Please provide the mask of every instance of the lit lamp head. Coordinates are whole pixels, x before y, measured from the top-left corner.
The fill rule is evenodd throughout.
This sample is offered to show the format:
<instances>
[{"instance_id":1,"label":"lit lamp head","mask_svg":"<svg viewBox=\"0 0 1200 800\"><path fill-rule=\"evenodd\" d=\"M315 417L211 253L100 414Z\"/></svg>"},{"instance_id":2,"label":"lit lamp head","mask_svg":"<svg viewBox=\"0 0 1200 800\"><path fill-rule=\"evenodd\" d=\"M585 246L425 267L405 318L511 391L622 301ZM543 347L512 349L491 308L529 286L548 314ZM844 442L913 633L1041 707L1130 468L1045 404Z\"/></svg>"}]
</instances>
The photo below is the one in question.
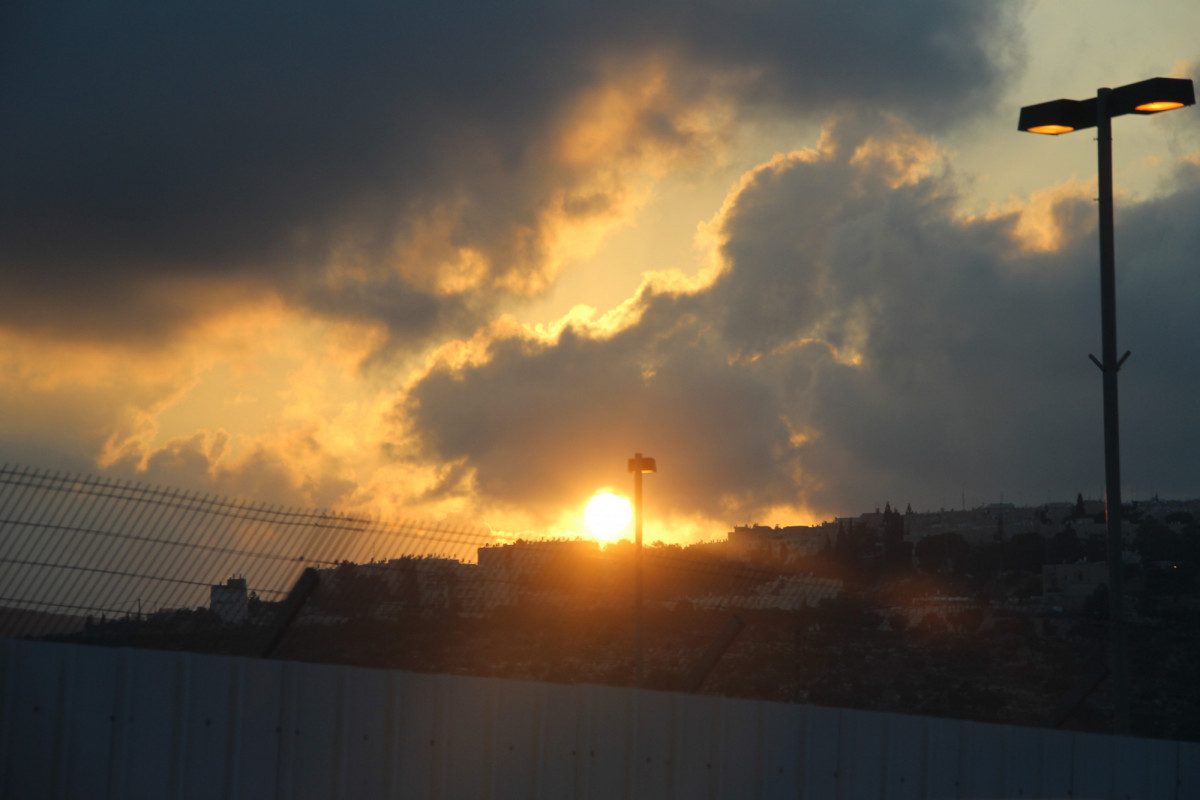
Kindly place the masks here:
<instances>
[{"instance_id":1,"label":"lit lamp head","mask_svg":"<svg viewBox=\"0 0 1200 800\"><path fill-rule=\"evenodd\" d=\"M1150 79L1115 89L1114 93L1117 109L1112 113L1126 113L1151 114L1195 104L1193 82L1189 79L1160 78Z\"/></svg>"},{"instance_id":2,"label":"lit lamp head","mask_svg":"<svg viewBox=\"0 0 1200 800\"><path fill-rule=\"evenodd\" d=\"M647 457L643 457L641 453L636 453L634 458L628 459L628 472L633 473L652 473L656 472L656 463L654 458Z\"/></svg>"},{"instance_id":3,"label":"lit lamp head","mask_svg":"<svg viewBox=\"0 0 1200 800\"><path fill-rule=\"evenodd\" d=\"M1056 135L1095 126L1096 122L1096 102L1094 98L1089 100L1060 99L1021 108L1018 130L1027 132Z\"/></svg>"},{"instance_id":4,"label":"lit lamp head","mask_svg":"<svg viewBox=\"0 0 1200 800\"><path fill-rule=\"evenodd\" d=\"M1151 114L1195 104L1194 89L1191 79L1159 78L1146 80L1109 90L1106 101L1106 114L1109 118L1126 114ZM1056 135L1095 126L1097 122L1097 98L1085 100L1062 99L1024 107L1020 110L1019 131Z\"/></svg>"}]
</instances>

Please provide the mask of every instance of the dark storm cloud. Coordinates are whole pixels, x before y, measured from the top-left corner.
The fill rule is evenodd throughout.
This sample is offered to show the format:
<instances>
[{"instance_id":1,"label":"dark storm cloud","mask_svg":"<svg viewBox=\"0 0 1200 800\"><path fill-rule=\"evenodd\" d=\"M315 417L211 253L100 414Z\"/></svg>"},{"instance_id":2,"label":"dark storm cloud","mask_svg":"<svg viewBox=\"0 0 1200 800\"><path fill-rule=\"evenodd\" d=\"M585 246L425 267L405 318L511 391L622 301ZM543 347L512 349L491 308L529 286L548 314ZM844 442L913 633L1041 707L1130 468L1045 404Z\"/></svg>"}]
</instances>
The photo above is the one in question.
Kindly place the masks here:
<instances>
[{"instance_id":1,"label":"dark storm cloud","mask_svg":"<svg viewBox=\"0 0 1200 800\"><path fill-rule=\"evenodd\" d=\"M1143 495L1158 493L1165 497L1200 496L1196 454L1200 452L1200 343L1197 325L1200 291L1200 165L1193 163L1180 170L1176 193L1118 211L1116 243L1119 347L1133 352L1121 373L1122 463L1126 484L1140 489ZM1094 306L1090 350L1099 356L1098 311ZM1099 376L1093 375L1094 391L1099 394Z\"/></svg>"},{"instance_id":2,"label":"dark storm cloud","mask_svg":"<svg viewBox=\"0 0 1200 800\"><path fill-rule=\"evenodd\" d=\"M473 492L533 512L556 513L564 498L583 496L606 481L635 445L649 453L673 453L671 481L658 487L664 506L719 513L768 501L792 485L777 443L788 438L777 401L749 375L715 359L708 348L695 347L683 330L695 333L695 320L662 332L647 323L606 340L591 339L568 328L552 343L538 343L518 338L497 340L485 365L463 371L435 370L409 394L406 411L415 420L424 455L439 461L461 462L473 472ZM691 441L697 458L684 458L679 444ZM461 490L464 486L443 486L445 492Z\"/></svg>"},{"instance_id":3,"label":"dark storm cloud","mask_svg":"<svg viewBox=\"0 0 1200 800\"><path fill-rule=\"evenodd\" d=\"M914 3L581 3L549 1L517 3L242 3L25 4L5 14L0 75L0 314L6 323L77 335L155 336L232 299L218 288L233 283L237 299L272 293L326 312L388 319L387 303L417 310L398 331L416 337L464 317L419 281L394 279L391 246L440 213L453 210L447 242L486 254L495 281L543 269L543 255L523 237L555 190L566 190L568 211L585 215L606 207L606 198L570 196L586 179L586 167L565 168L548 158L549 137L569 101L601 80L599 64L660 51L671 54L673 91L696 98L718 90L743 98L742 106L817 114L845 105L868 103L939 123L985 104L1008 67L1013 40L1012 7L936 0ZM363 269L358 283L324 281L327 266L348 249ZM639 135L669 143L688 134L672 127L669 116L647 113ZM172 288L194 295L187 301L166 300ZM484 304L459 298L450 302L479 310Z\"/></svg>"},{"instance_id":4,"label":"dark storm cloud","mask_svg":"<svg viewBox=\"0 0 1200 800\"><path fill-rule=\"evenodd\" d=\"M1099 374L1085 356L1099 348L1094 206L1067 196L1056 207L1063 234L1057 251L1033 252L1019 248L1016 214L973 220L957 216L953 178L935 173L893 189L894 165L853 158L872 126L859 124L834 131L837 156L775 163L746 181L722 220L727 271L698 294L643 294L641 322L606 340L568 331L551 345L502 338L482 367L435 370L411 392L406 410L427 458L452 459L478 472L477 491L489 498L524 503L555 500L639 448L660 458L659 501L676 511L735 514L790 501L824 513L845 513L889 501L925 509L959 501L960 492L978 500L1064 498L1081 489L1091 497L1102 484ZM1125 208L1120 224L1122 344L1137 354L1123 372L1126 485L1176 495L1195 495L1194 455L1200 440L1194 401L1200 391L1200 338L1194 334L1195 297L1200 296L1196 210L1200 205L1200 169L1181 170L1175 194ZM896 126L876 120L875 133L892 136ZM665 465L686 475L669 483Z\"/></svg>"}]
</instances>

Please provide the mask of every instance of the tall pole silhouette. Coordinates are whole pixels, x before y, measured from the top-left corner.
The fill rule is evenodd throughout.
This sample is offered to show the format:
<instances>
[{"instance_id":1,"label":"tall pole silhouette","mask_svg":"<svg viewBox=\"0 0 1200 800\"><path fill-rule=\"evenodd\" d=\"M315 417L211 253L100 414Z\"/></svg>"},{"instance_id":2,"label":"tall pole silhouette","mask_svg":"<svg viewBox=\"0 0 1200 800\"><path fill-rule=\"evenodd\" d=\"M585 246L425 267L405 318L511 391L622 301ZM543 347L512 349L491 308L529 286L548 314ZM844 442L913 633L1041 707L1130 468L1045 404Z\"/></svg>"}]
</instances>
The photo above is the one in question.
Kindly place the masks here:
<instances>
[{"instance_id":1,"label":"tall pole silhouette","mask_svg":"<svg viewBox=\"0 0 1200 800\"><path fill-rule=\"evenodd\" d=\"M635 686L642 689L644 678L644 628L643 619L644 597L643 572L643 513L642 474L656 472L655 459L642 456L640 452L628 461L628 471L634 474L635 547Z\"/></svg>"},{"instance_id":2,"label":"tall pole silhouette","mask_svg":"<svg viewBox=\"0 0 1200 800\"><path fill-rule=\"evenodd\" d=\"M1101 359L1089 356L1102 372L1105 487L1109 606L1109 661L1114 683L1114 732L1127 734L1130 729L1130 697L1126 619L1124 613L1122 513L1119 441L1118 373L1130 352L1117 356L1112 157L1112 117L1128 114L1153 114L1194 104L1194 88L1191 79L1154 78L1114 89L1100 88L1095 99L1081 100L1061 99L1022 108L1018 130L1055 135L1093 126L1097 127L1102 347Z\"/></svg>"},{"instance_id":3,"label":"tall pole silhouette","mask_svg":"<svg viewBox=\"0 0 1200 800\"><path fill-rule=\"evenodd\" d=\"M1128 672L1128 651L1123 598L1124 594L1123 542L1121 530L1122 511L1119 440L1118 372L1125 359L1117 357L1114 223L1113 216L1112 151L1111 116L1109 110L1111 90L1103 87L1097 94L1097 119L1102 350L1098 365L1102 372L1103 418L1105 462L1107 556L1109 564L1109 595L1110 659L1114 682L1114 731L1127 734L1130 726L1130 692Z\"/></svg>"}]
</instances>

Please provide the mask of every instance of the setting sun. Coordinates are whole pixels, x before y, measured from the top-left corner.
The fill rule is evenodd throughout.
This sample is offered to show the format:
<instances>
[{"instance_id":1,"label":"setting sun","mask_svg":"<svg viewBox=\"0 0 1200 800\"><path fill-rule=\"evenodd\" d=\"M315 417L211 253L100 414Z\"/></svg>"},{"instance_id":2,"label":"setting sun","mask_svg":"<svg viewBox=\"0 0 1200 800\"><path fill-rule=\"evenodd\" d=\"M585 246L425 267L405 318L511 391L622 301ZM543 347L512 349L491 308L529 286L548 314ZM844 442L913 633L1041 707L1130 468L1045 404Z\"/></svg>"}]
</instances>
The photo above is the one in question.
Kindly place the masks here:
<instances>
[{"instance_id":1,"label":"setting sun","mask_svg":"<svg viewBox=\"0 0 1200 800\"><path fill-rule=\"evenodd\" d=\"M632 518L632 508L628 499L605 491L593 495L586 508L584 519L587 529L599 539L614 540L628 526Z\"/></svg>"}]
</instances>

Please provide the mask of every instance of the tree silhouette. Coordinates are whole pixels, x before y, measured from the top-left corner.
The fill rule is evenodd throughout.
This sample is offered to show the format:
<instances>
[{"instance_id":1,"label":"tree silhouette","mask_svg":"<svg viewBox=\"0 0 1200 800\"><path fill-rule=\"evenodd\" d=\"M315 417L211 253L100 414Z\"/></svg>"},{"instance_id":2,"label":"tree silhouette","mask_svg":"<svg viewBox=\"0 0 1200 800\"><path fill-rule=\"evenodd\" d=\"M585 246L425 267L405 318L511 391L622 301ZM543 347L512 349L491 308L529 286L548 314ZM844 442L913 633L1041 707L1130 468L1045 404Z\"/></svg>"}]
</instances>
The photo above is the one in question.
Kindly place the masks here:
<instances>
[{"instance_id":1,"label":"tree silhouette","mask_svg":"<svg viewBox=\"0 0 1200 800\"><path fill-rule=\"evenodd\" d=\"M1030 532L1017 534L1003 544L1004 569L1009 570L1015 570L1031 572L1040 572L1041 568L1046 562L1046 541L1040 534Z\"/></svg>"},{"instance_id":2,"label":"tree silhouette","mask_svg":"<svg viewBox=\"0 0 1200 800\"><path fill-rule=\"evenodd\" d=\"M914 552L919 568L925 573L962 573L965 569L970 551L970 547L964 537L956 533L945 533L927 536L917 542Z\"/></svg>"}]
</instances>

